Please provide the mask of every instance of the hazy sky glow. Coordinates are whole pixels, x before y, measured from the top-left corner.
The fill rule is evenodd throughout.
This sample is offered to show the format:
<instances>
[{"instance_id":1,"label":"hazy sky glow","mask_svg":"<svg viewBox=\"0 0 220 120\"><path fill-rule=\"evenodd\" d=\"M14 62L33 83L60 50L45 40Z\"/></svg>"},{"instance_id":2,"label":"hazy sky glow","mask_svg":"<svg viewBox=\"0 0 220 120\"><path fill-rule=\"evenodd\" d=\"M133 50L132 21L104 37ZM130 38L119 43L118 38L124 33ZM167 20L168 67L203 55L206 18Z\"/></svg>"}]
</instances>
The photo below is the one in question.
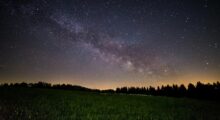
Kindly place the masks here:
<instances>
[{"instance_id":1,"label":"hazy sky glow","mask_svg":"<svg viewBox=\"0 0 220 120\"><path fill-rule=\"evenodd\" d=\"M65 83L76 84L88 87L102 89L123 86L155 86L165 84L182 83L186 84L199 81L204 82L212 82L220 80L220 3L216 0L198 0L194 1L190 0L62 0L4 0L0 2L0 71L0 82L33 82L42 81L54 83Z\"/></svg>"}]
</instances>

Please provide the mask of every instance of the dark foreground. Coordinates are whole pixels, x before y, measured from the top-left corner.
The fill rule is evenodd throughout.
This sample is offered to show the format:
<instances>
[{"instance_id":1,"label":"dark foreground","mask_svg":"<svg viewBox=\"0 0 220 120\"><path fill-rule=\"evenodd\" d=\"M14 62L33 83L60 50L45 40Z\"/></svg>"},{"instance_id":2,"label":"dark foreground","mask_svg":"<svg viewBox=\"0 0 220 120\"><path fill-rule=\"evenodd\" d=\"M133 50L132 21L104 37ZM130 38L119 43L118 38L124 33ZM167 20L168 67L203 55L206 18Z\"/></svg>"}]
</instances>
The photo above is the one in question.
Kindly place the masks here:
<instances>
[{"instance_id":1,"label":"dark foreground","mask_svg":"<svg viewBox=\"0 0 220 120\"><path fill-rule=\"evenodd\" d=\"M109 94L86 92L72 91L58 90L48 89L26 88L0 88L0 120L25 120L29 119L38 120L101 120L220 120L220 104L215 101L203 101L191 99L183 98L173 98L161 97L147 96L135 95L113 94Z\"/></svg>"}]
</instances>

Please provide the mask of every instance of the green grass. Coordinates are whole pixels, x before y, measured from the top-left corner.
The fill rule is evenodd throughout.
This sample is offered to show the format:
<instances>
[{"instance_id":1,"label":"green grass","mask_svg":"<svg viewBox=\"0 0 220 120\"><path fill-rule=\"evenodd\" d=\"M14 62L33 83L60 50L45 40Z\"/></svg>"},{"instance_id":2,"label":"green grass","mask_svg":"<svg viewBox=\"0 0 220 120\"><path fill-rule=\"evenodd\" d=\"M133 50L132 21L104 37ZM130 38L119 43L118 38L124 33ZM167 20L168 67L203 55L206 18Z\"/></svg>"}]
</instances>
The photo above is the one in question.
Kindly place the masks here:
<instances>
[{"instance_id":1,"label":"green grass","mask_svg":"<svg viewBox=\"0 0 220 120\"><path fill-rule=\"evenodd\" d=\"M173 98L165 97L145 96L132 95L116 94L106 94L87 92L71 91L59 90L45 89L23 88L11 88L6 89L0 88L0 120L8 119L13 120L26 120L30 119L37 120L100 120L220 120L220 104L216 102L212 101L203 101L184 98Z\"/></svg>"}]
</instances>

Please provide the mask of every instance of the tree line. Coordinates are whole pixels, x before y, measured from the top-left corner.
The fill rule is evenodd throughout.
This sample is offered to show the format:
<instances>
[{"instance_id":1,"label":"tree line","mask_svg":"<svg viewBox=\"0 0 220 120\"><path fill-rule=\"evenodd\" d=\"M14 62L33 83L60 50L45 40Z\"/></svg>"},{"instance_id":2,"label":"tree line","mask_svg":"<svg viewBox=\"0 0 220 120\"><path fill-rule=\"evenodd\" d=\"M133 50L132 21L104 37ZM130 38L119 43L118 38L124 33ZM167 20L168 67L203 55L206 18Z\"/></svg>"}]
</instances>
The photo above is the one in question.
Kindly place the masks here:
<instances>
[{"instance_id":1,"label":"tree line","mask_svg":"<svg viewBox=\"0 0 220 120\"><path fill-rule=\"evenodd\" d=\"M27 83L24 82L20 83L10 83L12 84L5 83L0 85L0 88L13 88L18 87L37 88L43 88L56 89L69 90L88 91L104 93L114 93L133 94L140 94L157 96L161 96L178 97L185 97L201 99L214 100L220 100L220 83L218 82L203 84L205 83L198 82L194 85L190 83L189 83L187 87L186 88L183 84L181 85L175 85L177 84L163 86L153 87L152 86L146 87L124 87L116 88L116 90L110 89L104 90L92 89L76 85L66 84L55 84L53 85L49 83L44 82L32 83Z\"/></svg>"},{"instance_id":2,"label":"tree line","mask_svg":"<svg viewBox=\"0 0 220 120\"><path fill-rule=\"evenodd\" d=\"M77 85L67 84L56 84L52 85L51 83L43 82L39 81L41 82L33 83L28 83L24 82L20 83L9 83L11 84L5 83L0 85L0 88L22 88L20 87L25 88L43 88L54 89L69 90L87 91L98 91L100 90L92 89L88 88Z\"/></svg>"},{"instance_id":3,"label":"tree line","mask_svg":"<svg viewBox=\"0 0 220 120\"><path fill-rule=\"evenodd\" d=\"M211 84L209 83L205 84L200 82L198 82L194 85L190 83L189 83L187 87L186 88L183 84L181 85L175 85L177 84L163 86L163 84L160 88L159 86L155 88L156 87L149 86L151 87L126 87L116 88L116 93L135 94L143 94L156 96L160 96L179 97L185 97L202 99L213 100L220 100L220 84L219 82L215 82Z\"/></svg>"}]
</instances>

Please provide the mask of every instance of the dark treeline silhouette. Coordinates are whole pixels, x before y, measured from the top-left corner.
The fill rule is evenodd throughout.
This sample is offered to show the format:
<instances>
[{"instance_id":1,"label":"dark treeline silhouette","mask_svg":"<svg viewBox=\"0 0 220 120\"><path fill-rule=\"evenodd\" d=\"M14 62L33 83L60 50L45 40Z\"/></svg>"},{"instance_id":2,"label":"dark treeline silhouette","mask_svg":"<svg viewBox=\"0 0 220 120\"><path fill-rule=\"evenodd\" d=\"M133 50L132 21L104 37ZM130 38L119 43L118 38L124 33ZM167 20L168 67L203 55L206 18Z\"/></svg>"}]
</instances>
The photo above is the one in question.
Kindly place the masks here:
<instances>
[{"instance_id":1,"label":"dark treeline silhouette","mask_svg":"<svg viewBox=\"0 0 220 120\"><path fill-rule=\"evenodd\" d=\"M158 96L162 96L177 97L185 97L202 99L213 100L220 100L220 83L218 82L212 84L208 83L209 84L204 84L198 81L196 85L191 84L188 84L187 89L183 84L181 85L169 85L158 87L156 88L151 86L149 87L126 87L116 88L116 93L137 94L142 94Z\"/></svg>"},{"instance_id":2,"label":"dark treeline silhouette","mask_svg":"<svg viewBox=\"0 0 220 120\"><path fill-rule=\"evenodd\" d=\"M66 84L55 84L53 85L49 83L44 82L32 83L27 83L23 82L21 83L16 83L6 84L8 83L2 84L1 83L0 88L14 88L19 87L38 88L43 88L56 89L69 90L88 91L106 93L115 93L134 94L141 94L157 96L161 96L178 97L185 97L201 99L214 100L220 100L220 83L218 82L210 84L211 83L204 84L198 81L196 85L194 85L190 83L186 88L183 84L181 85L168 85L159 87L159 86L155 88L156 87L149 86L151 87L126 87L116 88L116 90L110 89L104 90L92 89L76 85Z\"/></svg>"},{"instance_id":3,"label":"dark treeline silhouette","mask_svg":"<svg viewBox=\"0 0 220 120\"><path fill-rule=\"evenodd\" d=\"M44 82L32 83L27 83L24 82L20 83L9 83L11 84L5 83L0 85L1 88L13 88L20 87L35 88L44 88L55 89L70 90L86 91L95 91L93 92L98 91L98 92L100 91L96 89L92 89L76 85L66 84L55 84L53 85L49 83Z\"/></svg>"}]
</instances>

